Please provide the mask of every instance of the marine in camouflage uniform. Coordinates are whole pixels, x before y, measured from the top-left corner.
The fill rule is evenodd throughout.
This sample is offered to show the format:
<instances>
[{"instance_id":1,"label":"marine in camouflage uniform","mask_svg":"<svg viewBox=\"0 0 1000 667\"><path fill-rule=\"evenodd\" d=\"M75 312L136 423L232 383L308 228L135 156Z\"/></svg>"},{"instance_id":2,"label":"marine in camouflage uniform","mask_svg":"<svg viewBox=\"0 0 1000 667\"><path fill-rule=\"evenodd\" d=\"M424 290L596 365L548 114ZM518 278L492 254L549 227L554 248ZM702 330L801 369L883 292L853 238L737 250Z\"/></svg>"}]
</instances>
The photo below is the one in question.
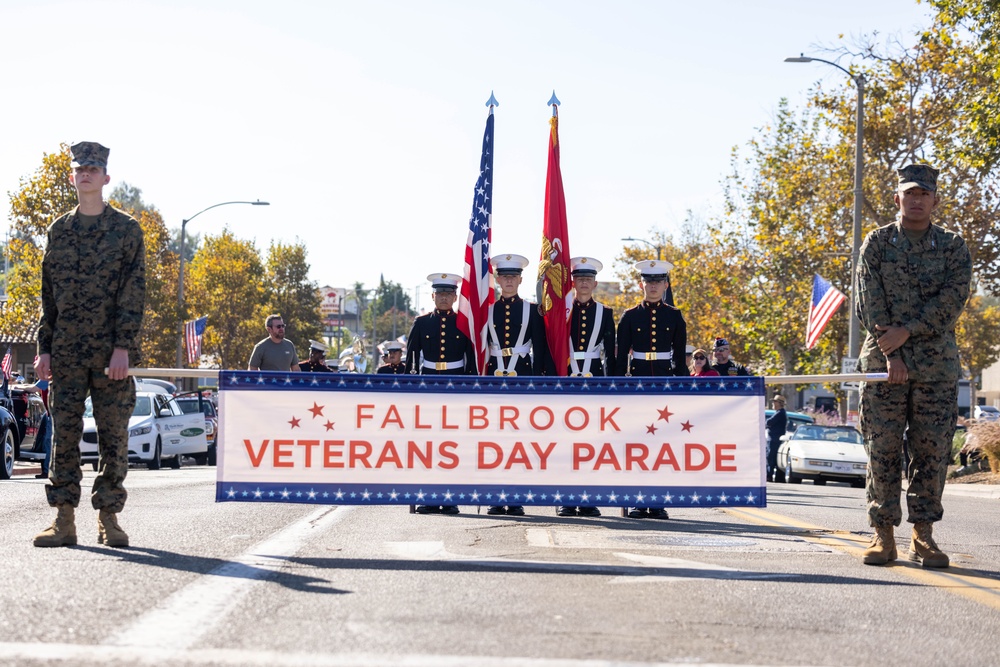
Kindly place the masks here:
<instances>
[{"instance_id":1,"label":"marine in camouflage uniform","mask_svg":"<svg viewBox=\"0 0 1000 667\"><path fill-rule=\"evenodd\" d=\"M91 503L99 512L99 541L114 546L127 546L128 538L118 525L115 515L123 510L127 495L123 484L128 468L128 422L135 404L135 385L128 375L129 358L138 359L138 337L142 321L145 295L144 239L141 227L132 217L102 202L102 188L110 181L106 171L108 149L91 141L72 145L72 179L81 204L71 212L57 218L49 228L42 266L42 315L39 323L37 372L52 379L49 401L53 422L52 460L46 493L49 504L60 511L52 527L35 538L36 546L58 546L77 543L73 514L81 499L80 443L85 399L90 395L99 435L99 472L92 486Z\"/></svg>"},{"instance_id":2,"label":"marine in camouflage uniform","mask_svg":"<svg viewBox=\"0 0 1000 667\"><path fill-rule=\"evenodd\" d=\"M969 296L972 269L970 253L961 236L929 222L937 203L937 170L927 165L910 165L898 171L899 185L895 198L901 219L871 232L864 241L856 274L856 311L866 335L858 362L861 372L889 372L888 382L861 382L860 422L869 456L866 497L869 522L877 530L871 547L865 552L864 563L883 564L896 558L893 528L901 524L901 489L903 436L906 430L910 459L906 497L909 522L914 524L909 558L928 567L947 567L948 559L933 542L931 526L943 517L941 498L957 419L957 385L961 372L954 328Z\"/></svg>"}]
</instances>

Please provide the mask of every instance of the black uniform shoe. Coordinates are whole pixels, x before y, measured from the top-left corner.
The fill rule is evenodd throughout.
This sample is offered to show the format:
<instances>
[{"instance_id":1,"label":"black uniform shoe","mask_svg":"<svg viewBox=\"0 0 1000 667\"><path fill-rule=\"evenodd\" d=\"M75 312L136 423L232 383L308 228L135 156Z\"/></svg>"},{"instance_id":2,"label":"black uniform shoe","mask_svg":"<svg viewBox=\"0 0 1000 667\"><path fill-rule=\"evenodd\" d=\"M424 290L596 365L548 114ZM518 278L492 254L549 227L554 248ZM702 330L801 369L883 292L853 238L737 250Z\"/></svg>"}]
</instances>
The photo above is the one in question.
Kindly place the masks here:
<instances>
[{"instance_id":1,"label":"black uniform shoe","mask_svg":"<svg viewBox=\"0 0 1000 667\"><path fill-rule=\"evenodd\" d=\"M48 477L48 473L40 473L35 475L36 480L37 479L44 479Z\"/></svg>"},{"instance_id":2,"label":"black uniform shoe","mask_svg":"<svg viewBox=\"0 0 1000 667\"><path fill-rule=\"evenodd\" d=\"M450 505L446 506L442 506L440 509L441 514L455 515L459 514L459 510L458 506L454 505Z\"/></svg>"},{"instance_id":3,"label":"black uniform shoe","mask_svg":"<svg viewBox=\"0 0 1000 667\"><path fill-rule=\"evenodd\" d=\"M573 506L560 506L557 512L558 516L569 517L577 515L577 508Z\"/></svg>"},{"instance_id":4,"label":"black uniform shoe","mask_svg":"<svg viewBox=\"0 0 1000 667\"><path fill-rule=\"evenodd\" d=\"M636 507L627 514L631 518L649 518L650 514L648 508L640 508Z\"/></svg>"},{"instance_id":5,"label":"black uniform shoe","mask_svg":"<svg viewBox=\"0 0 1000 667\"><path fill-rule=\"evenodd\" d=\"M596 507L580 507L577 512L579 516L584 517L600 517L602 512Z\"/></svg>"},{"instance_id":6,"label":"black uniform shoe","mask_svg":"<svg viewBox=\"0 0 1000 667\"><path fill-rule=\"evenodd\" d=\"M441 509L440 506L420 505L415 508L415 513L423 514L440 513Z\"/></svg>"},{"instance_id":7,"label":"black uniform shoe","mask_svg":"<svg viewBox=\"0 0 1000 667\"><path fill-rule=\"evenodd\" d=\"M502 515L506 513L506 510L504 506L490 506L487 511L487 515Z\"/></svg>"},{"instance_id":8,"label":"black uniform shoe","mask_svg":"<svg viewBox=\"0 0 1000 667\"><path fill-rule=\"evenodd\" d=\"M516 505L514 506L508 506L506 512L507 515L519 516L523 516L525 513L523 507L524 506Z\"/></svg>"},{"instance_id":9,"label":"black uniform shoe","mask_svg":"<svg viewBox=\"0 0 1000 667\"><path fill-rule=\"evenodd\" d=\"M664 520L669 518L667 511L661 508L650 508L648 511L649 518L658 519Z\"/></svg>"}]
</instances>

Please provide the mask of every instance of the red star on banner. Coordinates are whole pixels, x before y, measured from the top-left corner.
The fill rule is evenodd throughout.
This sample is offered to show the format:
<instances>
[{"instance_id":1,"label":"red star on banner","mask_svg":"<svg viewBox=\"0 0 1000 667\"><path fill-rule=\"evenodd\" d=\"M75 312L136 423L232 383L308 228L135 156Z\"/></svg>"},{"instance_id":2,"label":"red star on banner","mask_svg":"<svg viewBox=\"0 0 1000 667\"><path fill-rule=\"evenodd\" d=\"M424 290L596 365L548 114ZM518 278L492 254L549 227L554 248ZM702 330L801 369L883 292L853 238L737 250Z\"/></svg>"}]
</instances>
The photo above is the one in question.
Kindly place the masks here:
<instances>
[{"instance_id":1,"label":"red star on banner","mask_svg":"<svg viewBox=\"0 0 1000 667\"><path fill-rule=\"evenodd\" d=\"M682 430L685 431L690 432L692 428L692 424L689 422L686 422L682 423Z\"/></svg>"},{"instance_id":2,"label":"red star on banner","mask_svg":"<svg viewBox=\"0 0 1000 667\"><path fill-rule=\"evenodd\" d=\"M659 418L669 423L669 417L675 413L670 412L668 406L665 406L663 410L658 410L660 416Z\"/></svg>"},{"instance_id":3,"label":"red star on banner","mask_svg":"<svg viewBox=\"0 0 1000 667\"><path fill-rule=\"evenodd\" d=\"M654 424L650 424L652 425L647 426L647 433L651 434L655 434L655 433L657 429Z\"/></svg>"},{"instance_id":4,"label":"red star on banner","mask_svg":"<svg viewBox=\"0 0 1000 667\"><path fill-rule=\"evenodd\" d=\"M334 430L334 422L328 420L325 425L327 431Z\"/></svg>"},{"instance_id":5,"label":"red star on banner","mask_svg":"<svg viewBox=\"0 0 1000 667\"><path fill-rule=\"evenodd\" d=\"M319 416L322 416L323 410L325 406L319 406L315 401L313 407L308 410L313 413L313 417L314 419Z\"/></svg>"},{"instance_id":6,"label":"red star on banner","mask_svg":"<svg viewBox=\"0 0 1000 667\"><path fill-rule=\"evenodd\" d=\"M290 423L292 428L300 427L300 419L297 418L293 416L293 418L287 423Z\"/></svg>"}]
</instances>

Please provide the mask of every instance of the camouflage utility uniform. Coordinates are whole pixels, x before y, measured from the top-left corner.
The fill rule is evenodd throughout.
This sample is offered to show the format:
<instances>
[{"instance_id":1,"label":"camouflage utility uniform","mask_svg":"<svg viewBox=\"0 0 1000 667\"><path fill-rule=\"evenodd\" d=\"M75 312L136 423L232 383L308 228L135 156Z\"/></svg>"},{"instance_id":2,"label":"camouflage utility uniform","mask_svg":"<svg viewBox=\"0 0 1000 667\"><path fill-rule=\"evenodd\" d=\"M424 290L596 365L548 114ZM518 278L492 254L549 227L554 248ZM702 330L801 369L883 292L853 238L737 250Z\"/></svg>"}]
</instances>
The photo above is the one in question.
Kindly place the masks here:
<instances>
[{"instance_id":1,"label":"camouflage utility uniform","mask_svg":"<svg viewBox=\"0 0 1000 667\"><path fill-rule=\"evenodd\" d=\"M49 486L45 487L49 504L78 506L81 495L80 443L85 399L90 392L100 443L99 474L93 483L92 507L120 513L127 496L123 483L128 467L128 421L135 405L135 389L132 380L110 380L105 374L115 347L128 350L130 360L138 359L138 338L143 315L145 292L145 263L143 233L136 220L107 205L99 216L80 216L77 209L58 218L49 228L42 269L42 313L38 334L38 354L51 354L52 380L49 403L54 424Z\"/></svg>"},{"instance_id":2,"label":"camouflage utility uniform","mask_svg":"<svg viewBox=\"0 0 1000 667\"><path fill-rule=\"evenodd\" d=\"M964 240L957 234L932 224L921 238L911 242L898 221L870 232L863 244L856 279L856 312L867 333L858 361L861 372L886 372L887 360L878 347L876 325L905 327L910 333L906 342L889 356L899 356L907 369L908 380L900 385L887 382L861 382L860 421L868 452L867 505L871 526L899 526L902 518L900 502L903 433L906 429L909 458L907 499L909 523L938 522L943 516L941 498L957 417L957 383L961 373L954 328L970 293L971 257Z\"/></svg>"}]
</instances>

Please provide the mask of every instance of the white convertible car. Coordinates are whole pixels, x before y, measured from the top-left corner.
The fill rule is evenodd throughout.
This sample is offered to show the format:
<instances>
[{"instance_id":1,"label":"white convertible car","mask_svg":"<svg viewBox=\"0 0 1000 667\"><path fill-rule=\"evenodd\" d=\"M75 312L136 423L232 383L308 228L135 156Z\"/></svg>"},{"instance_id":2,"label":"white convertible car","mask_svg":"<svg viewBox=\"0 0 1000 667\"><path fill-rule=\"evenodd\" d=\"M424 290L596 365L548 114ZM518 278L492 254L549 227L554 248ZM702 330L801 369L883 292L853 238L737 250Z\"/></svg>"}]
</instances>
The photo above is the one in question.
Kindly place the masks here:
<instances>
[{"instance_id":1,"label":"white convertible car","mask_svg":"<svg viewBox=\"0 0 1000 667\"><path fill-rule=\"evenodd\" d=\"M816 485L822 485L829 481L849 482L852 486L861 487L865 485L868 459L861 434L852 426L826 426L809 424L798 427L795 432L785 437L778 450L777 459L778 468L784 470L785 481L789 483L800 483L804 479L812 479Z\"/></svg>"},{"instance_id":2,"label":"white convertible car","mask_svg":"<svg viewBox=\"0 0 1000 667\"><path fill-rule=\"evenodd\" d=\"M208 449L204 416L200 413L185 414L171 395L163 392L138 390L136 394L136 404L129 422L128 454L130 462L144 463L152 470L161 468L161 460L165 460L174 468L179 468L182 456L207 456ZM87 397L83 419L84 427L80 448L82 463L91 463L96 471L99 462L98 447L98 436L90 397Z\"/></svg>"}]
</instances>

